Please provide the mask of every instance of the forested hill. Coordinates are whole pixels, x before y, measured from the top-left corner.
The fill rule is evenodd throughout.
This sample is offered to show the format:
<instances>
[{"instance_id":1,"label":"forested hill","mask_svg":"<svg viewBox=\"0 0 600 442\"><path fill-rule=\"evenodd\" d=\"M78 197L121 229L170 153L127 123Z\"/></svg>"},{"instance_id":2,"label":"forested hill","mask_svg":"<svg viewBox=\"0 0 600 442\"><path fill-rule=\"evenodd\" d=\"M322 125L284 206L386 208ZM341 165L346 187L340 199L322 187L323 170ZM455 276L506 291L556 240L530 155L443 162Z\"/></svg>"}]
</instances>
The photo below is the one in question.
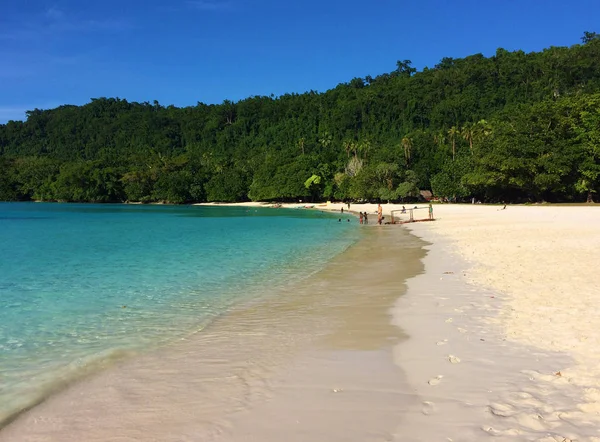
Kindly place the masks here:
<instances>
[{"instance_id":1,"label":"forested hill","mask_svg":"<svg viewBox=\"0 0 600 442\"><path fill-rule=\"evenodd\" d=\"M600 39L587 32L583 44L566 47L553 47L537 53L511 52L500 49L489 59L479 54L460 59L445 58L433 68L415 72L409 60L398 62L396 71L374 77L355 78L324 93L287 94L279 97L255 96L236 102L180 108L100 97L85 105L27 112L27 120L0 125L0 200L123 201L162 201L176 203L199 201L361 199L397 200L416 196L419 189L431 189L436 196L461 199L470 196L487 201L584 201L600 189Z\"/></svg>"}]
</instances>

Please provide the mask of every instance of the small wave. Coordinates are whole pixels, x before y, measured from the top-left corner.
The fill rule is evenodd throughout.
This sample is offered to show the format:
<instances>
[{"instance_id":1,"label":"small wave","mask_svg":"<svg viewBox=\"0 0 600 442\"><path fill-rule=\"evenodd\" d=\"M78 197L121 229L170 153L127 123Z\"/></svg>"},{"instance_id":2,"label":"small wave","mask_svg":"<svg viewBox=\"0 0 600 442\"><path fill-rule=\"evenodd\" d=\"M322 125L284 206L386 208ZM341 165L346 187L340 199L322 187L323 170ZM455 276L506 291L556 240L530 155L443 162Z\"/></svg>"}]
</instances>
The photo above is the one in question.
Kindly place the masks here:
<instances>
[{"instance_id":1,"label":"small wave","mask_svg":"<svg viewBox=\"0 0 600 442\"><path fill-rule=\"evenodd\" d=\"M122 349L111 349L78 359L55 369L35 376L36 382L27 387L24 380L15 390L14 395L7 394L3 396L3 403L0 409L0 429L4 428L22 414L45 401L50 397L87 377L92 375L113 365L118 361L135 356L138 352Z\"/></svg>"}]
</instances>

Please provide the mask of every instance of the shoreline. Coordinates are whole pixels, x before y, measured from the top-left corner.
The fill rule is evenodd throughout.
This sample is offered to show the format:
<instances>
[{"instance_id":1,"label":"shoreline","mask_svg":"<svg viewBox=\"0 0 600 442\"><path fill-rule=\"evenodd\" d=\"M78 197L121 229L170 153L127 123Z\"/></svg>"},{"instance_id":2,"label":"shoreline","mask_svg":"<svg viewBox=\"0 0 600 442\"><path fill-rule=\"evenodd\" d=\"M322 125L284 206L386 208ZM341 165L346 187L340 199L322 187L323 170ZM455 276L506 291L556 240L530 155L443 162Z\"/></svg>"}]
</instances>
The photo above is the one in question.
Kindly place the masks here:
<instances>
[{"instance_id":1,"label":"shoreline","mask_svg":"<svg viewBox=\"0 0 600 442\"><path fill-rule=\"evenodd\" d=\"M196 315L193 308L179 318L187 321L172 327L166 322L140 322L140 325L147 327L149 331L167 329L165 333L157 334L145 333L149 338L144 342L137 340L134 328L126 340L116 341L117 345L103 347L95 346L88 346L89 350L86 354L78 353L70 359L66 358L45 359L54 363L45 365L41 364L28 371L31 377L19 379L16 375L23 371L24 364L19 364L19 359L8 359L4 365L6 375L0 397L0 430L25 413L57 394L119 363L154 351L200 331L217 318L244 304L261 296L265 284L280 288L310 276L319 269L321 261L327 262L359 237L353 228L340 230L331 216L333 222L317 225L317 230L322 230L325 240L308 248L304 246L295 248L295 252L287 253L278 266L274 262L251 274L245 273L242 279L238 270L237 275L229 278L228 285L220 285L217 291L221 296L219 301L203 301L201 296L196 304L187 302L188 307L192 305L196 306ZM138 314L139 310L127 302L129 310L121 310L121 302L117 302L118 312L134 312ZM295 214L307 219L326 218L330 215ZM199 293L197 287L194 286L185 291L195 297ZM162 308L162 314L167 318L172 317L172 312ZM313 255L309 257L304 253L297 253L298 250L310 250ZM158 269L167 269L165 265L159 264ZM336 236L338 231L345 239ZM242 285L243 291L239 290ZM191 321L186 320L193 317Z\"/></svg>"},{"instance_id":2,"label":"shoreline","mask_svg":"<svg viewBox=\"0 0 600 442\"><path fill-rule=\"evenodd\" d=\"M398 283L398 263L413 263L404 269L406 277L420 270L421 242L403 230L372 228L365 232L366 238L329 262L326 268L309 280L262 300L247 303L218 319L202 332L158 352L118 363L114 367L73 385L20 416L0 432L0 441L21 440L102 440L117 436L138 440L179 440L183 437L205 440L248 440L248 431L258 440L279 440L289 434L289 427L271 423L275 414L280 421L290 417L286 410L294 408L294 418L302 423L298 441L308 433L321 440L349 437L364 440L367 434L390 435L405 404L414 399L403 385L402 371L392 361L392 345L403 337L401 331L392 325L389 310L403 289ZM403 257L397 255L397 246L410 242ZM342 425L349 416L355 416L354 424ZM339 426L329 426L335 419L341 419Z\"/></svg>"}]
</instances>

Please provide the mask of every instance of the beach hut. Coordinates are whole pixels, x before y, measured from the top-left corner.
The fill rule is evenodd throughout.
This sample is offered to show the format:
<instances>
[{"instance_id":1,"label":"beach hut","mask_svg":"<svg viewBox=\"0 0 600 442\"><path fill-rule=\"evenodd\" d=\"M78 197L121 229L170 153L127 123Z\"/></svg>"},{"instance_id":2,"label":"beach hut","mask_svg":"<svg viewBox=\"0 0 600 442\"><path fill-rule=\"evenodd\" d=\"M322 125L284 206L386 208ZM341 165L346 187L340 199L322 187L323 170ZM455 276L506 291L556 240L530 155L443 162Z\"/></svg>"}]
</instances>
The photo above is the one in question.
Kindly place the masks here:
<instances>
[{"instance_id":1,"label":"beach hut","mask_svg":"<svg viewBox=\"0 0 600 442\"><path fill-rule=\"evenodd\" d=\"M429 202L432 199L433 195L431 191L427 190L421 190L420 193L420 198L425 201Z\"/></svg>"}]
</instances>

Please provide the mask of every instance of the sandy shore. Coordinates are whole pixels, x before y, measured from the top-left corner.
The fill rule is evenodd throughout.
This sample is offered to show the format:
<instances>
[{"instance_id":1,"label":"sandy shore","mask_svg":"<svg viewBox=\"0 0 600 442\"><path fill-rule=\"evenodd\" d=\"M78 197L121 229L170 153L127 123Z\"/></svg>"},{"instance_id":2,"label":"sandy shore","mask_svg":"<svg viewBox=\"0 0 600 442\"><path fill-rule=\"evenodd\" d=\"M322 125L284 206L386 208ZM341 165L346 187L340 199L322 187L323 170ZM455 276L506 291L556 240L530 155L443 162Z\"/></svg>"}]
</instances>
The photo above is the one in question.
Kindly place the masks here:
<instances>
[{"instance_id":1,"label":"sandy shore","mask_svg":"<svg viewBox=\"0 0 600 442\"><path fill-rule=\"evenodd\" d=\"M421 404L410 412L412 425L403 429L408 440L481 440L572 441L600 441L600 286L596 276L600 255L600 207L510 207L444 205L435 207L437 222L410 225L411 231L432 244L424 261L427 274L409 280L409 292L396 304L396 320L412 337L396 349L396 358L421 399Z\"/></svg>"},{"instance_id":2,"label":"sandy shore","mask_svg":"<svg viewBox=\"0 0 600 442\"><path fill-rule=\"evenodd\" d=\"M600 206L510 206L503 210L501 206L463 205L434 205L436 222L408 224L409 231L429 242L424 274L410 280L408 293L398 300L394 314L396 323L411 337L396 347L395 357L418 400L416 405L405 410L405 420L396 429L394 440L456 440L600 441L600 284L596 276L600 255ZM351 205L352 212L376 213L377 205ZM323 210L341 211L342 203L314 207ZM387 219L400 205L382 204Z\"/></svg>"}]
</instances>

